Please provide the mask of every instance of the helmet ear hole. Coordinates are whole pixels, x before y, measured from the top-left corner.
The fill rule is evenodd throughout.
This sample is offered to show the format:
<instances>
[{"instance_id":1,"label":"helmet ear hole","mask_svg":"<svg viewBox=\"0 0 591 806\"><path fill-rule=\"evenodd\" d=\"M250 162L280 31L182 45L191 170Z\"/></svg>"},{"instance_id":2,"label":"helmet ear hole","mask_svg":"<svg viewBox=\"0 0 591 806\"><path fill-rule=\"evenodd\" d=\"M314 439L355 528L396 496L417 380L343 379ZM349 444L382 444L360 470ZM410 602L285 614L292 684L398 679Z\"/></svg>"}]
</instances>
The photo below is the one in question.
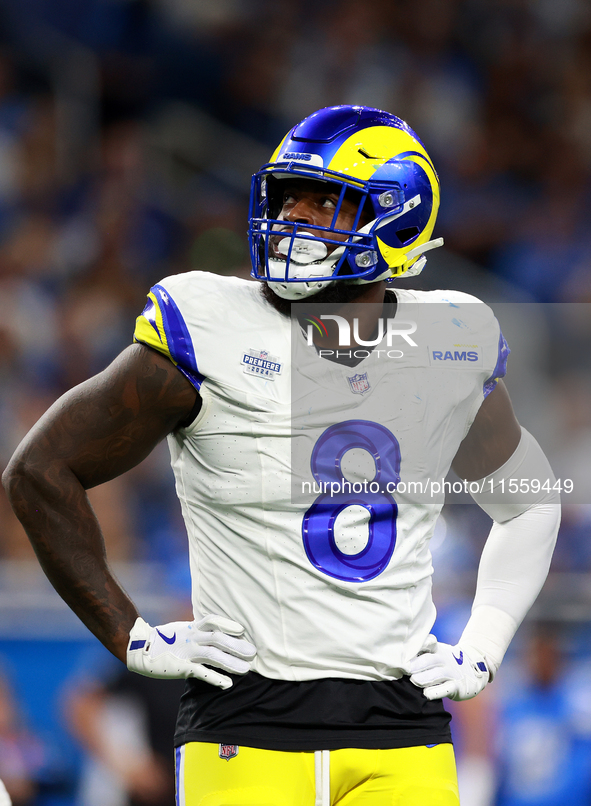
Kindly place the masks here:
<instances>
[{"instance_id":1,"label":"helmet ear hole","mask_svg":"<svg viewBox=\"0 0 591 806\"><path fill-rule=\"evenodd\" d=\"M268 218L277 219L280 214L283 202L284 179L283 182L272 176L268 176L266 179L266 187L265 187L267 203L266 210Z\"/></svg>"},{"instance_id":2,"label":"helmet ear hole","mask_svg":"<svg viewBox=\"0 0 591 806\"><path fill-rule=\"evenodd\" d=\"M398 230L396 234L400 241L403 246L405 245L417 237L419 233L419 228L415 226L399 230Z\"/></svg>"}]
</instances>

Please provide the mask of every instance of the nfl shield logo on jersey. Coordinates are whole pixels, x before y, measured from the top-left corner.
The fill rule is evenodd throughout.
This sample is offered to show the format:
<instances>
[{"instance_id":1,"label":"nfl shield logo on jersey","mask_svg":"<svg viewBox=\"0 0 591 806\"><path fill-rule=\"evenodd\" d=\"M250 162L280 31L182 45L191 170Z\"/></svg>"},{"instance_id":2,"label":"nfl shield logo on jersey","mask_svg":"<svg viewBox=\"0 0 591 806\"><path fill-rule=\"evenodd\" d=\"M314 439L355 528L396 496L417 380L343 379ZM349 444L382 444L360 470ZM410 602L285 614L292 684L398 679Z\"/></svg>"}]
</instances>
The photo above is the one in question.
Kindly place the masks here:
<instances>
[{"instance_id":1,"label":"nfl shield logo on jersey","mask_svg":"<svg viewBox=\"0 0 591 806\"><path fill-rule=\"evenodd\" d=\"M349 384L352 392L358 394L363 394L370 389L370 385L367 372L363 374L357 374L351 377L348 377Z\"/></svg>"},{"instance_id":2,"label":"nfl shield logo on jersey","mask_svg":"<svg viewBox=\"0 0 591 806\"><path fill-rule=\"evenodd\" d=\"M229 760L237 755L239 751L239 746L231 744L225 744L219 743L219 757L223 759Z\"/></svg>"}]
</instances>

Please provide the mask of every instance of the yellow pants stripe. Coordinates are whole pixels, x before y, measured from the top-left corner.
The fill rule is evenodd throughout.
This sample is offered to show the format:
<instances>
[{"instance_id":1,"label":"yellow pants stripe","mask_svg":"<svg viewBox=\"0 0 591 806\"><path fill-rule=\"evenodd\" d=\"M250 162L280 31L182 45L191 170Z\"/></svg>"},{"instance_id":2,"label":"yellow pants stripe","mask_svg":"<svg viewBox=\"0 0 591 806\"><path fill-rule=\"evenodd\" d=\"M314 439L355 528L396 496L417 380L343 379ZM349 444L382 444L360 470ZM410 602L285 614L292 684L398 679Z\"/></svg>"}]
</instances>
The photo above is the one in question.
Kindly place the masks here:
<instances>
[{"instance_id":1,"label":"yellow pants stripe","mask_svg":"<svg viewBox=\"0 0 591 806\"><path fill-rule=\"evenodd\" d=\"M289 752L265 750L240 746L236 755L230 758L220 757L219 745L210 743L190 743L177 750L177 806L459 806L456 770L453 749L450 744L381 750L363 749L346 749L311 752Z\"/></svg>"}]
</instances>

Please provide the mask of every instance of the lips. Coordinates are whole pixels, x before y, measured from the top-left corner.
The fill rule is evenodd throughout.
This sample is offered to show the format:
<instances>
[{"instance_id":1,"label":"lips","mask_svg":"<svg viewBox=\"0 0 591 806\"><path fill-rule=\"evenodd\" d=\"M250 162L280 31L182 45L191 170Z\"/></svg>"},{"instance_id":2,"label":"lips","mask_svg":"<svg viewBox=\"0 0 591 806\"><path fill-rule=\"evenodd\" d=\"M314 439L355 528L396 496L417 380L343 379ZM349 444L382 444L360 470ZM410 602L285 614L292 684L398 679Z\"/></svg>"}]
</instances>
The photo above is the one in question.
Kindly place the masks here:
<instances>
[{"instance_id":1,"label":"lips","mask_svg":"<svg viewBox=\"0 0 591 806\"><path fill-rule=\"evenodd\" d=\"M281 260L285 260L285 255L279 252L278 246L283 238L278 235L273 235L269 237L270 248L272 253L275 258Z\"/></svg>"}]
</instances>

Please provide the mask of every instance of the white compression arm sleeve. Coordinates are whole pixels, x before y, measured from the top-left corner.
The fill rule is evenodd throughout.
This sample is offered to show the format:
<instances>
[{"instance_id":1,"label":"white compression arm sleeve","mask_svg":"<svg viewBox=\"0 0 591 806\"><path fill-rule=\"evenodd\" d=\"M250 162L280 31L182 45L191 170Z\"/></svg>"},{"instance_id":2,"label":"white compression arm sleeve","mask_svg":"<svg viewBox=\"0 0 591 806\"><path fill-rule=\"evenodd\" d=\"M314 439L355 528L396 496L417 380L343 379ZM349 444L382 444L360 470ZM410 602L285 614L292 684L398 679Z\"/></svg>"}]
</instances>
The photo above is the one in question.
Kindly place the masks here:
<instances>
[{"instance_id":1,"label":"white compression arm sleeve","mask_svg":"<svg viewBox=\"0 0 591 806\"><path fill-rule=\"evenodd\" d=\"M560 522L559 494L553 488L555 479L547 459L537 442L526 430L522 428L522 438L515 452L504 465L484 480L480 487L487 492L473 494L474 500L493 518L494 522L483 551L479 566L476 592L470 617L459 643L474 647L483 654L489 663L492 678L499 666L514 634L539 593L547 576Z\"/></svg>"}]
</instances>

